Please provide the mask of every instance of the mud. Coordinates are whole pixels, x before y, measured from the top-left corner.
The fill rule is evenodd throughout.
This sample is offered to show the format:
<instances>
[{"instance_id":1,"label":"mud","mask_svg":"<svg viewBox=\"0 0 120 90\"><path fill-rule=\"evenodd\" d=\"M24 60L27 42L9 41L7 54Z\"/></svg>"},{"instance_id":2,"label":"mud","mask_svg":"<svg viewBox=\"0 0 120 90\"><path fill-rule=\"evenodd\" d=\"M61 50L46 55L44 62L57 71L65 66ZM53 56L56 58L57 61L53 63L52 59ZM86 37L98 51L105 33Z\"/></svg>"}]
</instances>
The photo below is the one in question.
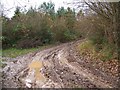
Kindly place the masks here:
<instances>
[{"instance_id":1,"label":"mud","mask_svg":"<svg viewBox=\"0 0 120 90\"><path fill-rule=\"evenodd\" d=\"M76 41L74 42L66 43L52 48L41 51L39 51L15 58L9 58L3 57L3 62L5 66L3 67L2 74L2 87L5 88L113 88L117 87L117 85L118 79L115 77L113 77L104 72L100 71L100 70L93 67L92 64L85 62L87 60L83 60L86 59L79 56L79 55L74 48L79 43L83 41Z\"/></svg>"}]
</instances>

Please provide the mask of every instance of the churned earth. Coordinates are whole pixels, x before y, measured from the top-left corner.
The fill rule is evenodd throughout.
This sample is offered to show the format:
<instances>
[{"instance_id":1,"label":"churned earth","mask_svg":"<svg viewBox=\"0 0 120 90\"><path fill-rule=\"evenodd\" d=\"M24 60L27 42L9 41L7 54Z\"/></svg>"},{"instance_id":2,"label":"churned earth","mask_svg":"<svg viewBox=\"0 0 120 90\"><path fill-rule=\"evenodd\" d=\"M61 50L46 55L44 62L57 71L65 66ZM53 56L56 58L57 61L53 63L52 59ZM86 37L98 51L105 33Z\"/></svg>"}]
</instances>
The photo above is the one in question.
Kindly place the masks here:
<instances>
[{"instance_id":1,"label":"churned earth","mask_svg":"<svg viewBox=\"0 0 120 90\"><path fill-rule=\"evenodd\" d=\"M80 56L79 52L77 51L75 47L80 43L84 41L85 40L78 40L80 41L76 41L68 43L67 43L54 47L44 50L40 51L38 50L37 52L31 53L15 58L11 58L3 57L3 61L2 78L2 87L5 88L117 88L118 86L118 70L116 70L118 66L118 65L117 61L114 66L112 64L111 67L115 72L116 73L111 74L111 72L108 72L106 66L102 67L102 65L104 65L102 61L93 62L92 60L89 60L89 57L86 57Z\"/></svg>"}]
</instances>

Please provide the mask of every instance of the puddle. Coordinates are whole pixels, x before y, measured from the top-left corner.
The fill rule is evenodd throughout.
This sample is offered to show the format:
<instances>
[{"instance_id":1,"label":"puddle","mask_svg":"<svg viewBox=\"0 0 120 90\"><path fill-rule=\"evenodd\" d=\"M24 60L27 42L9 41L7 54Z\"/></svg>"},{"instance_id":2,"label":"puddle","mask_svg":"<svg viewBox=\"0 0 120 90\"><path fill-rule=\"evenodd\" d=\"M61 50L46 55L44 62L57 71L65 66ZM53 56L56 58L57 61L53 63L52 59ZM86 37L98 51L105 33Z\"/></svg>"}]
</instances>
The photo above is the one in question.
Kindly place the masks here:
<instances>
[{"instance_id":1,"label":"puddle","mask_svg":"<svg viewBox=\"0 0 120 90\"><path fill-rule=\"evenodd\" d=\"M45 79L45 78L41 73L40 71L43 66L42 61L41 61L35 60L37 61L33 61L29 64L30 72L34 71L34 75L36 80L39 80L44 81Z\"/></svg>"},{"instance_id":2,"label":"puddle","mask_svg":"<svg viewBox=\"0 0 120 90\"><path fill-rule=\"evenodd\" d=\"M32 69L41 69L43 65L42 66L42 61L33 61L29 64L29 68Z\"/></svg>"}]
</instances>

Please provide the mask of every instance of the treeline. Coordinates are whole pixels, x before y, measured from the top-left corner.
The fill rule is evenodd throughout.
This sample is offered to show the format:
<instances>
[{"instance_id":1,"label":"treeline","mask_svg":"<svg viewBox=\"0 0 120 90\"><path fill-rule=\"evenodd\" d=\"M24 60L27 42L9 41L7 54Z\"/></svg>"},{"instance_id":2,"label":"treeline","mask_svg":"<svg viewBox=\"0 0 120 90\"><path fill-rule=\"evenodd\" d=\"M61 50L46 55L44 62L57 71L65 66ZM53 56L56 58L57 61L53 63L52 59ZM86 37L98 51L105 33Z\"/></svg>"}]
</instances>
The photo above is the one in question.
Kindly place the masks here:
<instances>
[{"instance_id":1,"label":"treeline","mask_svg":"<svg viewBox=\"0 0 120 90\"><path fill-rule=\"evenodd\" d=\"M53 43L58 42L65 42L69 41L74 40L80 37L82 35L74 28L76 28L77 22L75 10L68 7L67 9L64 9L64 7L59 8L57 12L56 13L54 9L55 5L51 2L48 3L44 2L40 7L36 9L31 7L27 12L21 12L19 7L16 8L14 16L10 19L3 17L3 25L2 40L3 48L13 47L22 48L27 48L36 47L41 45Z\"/></svg>"},{"instance_id":2,"label":"treeline","mask_svg":"<svg viewBox=\"0 0 120 90\"><path fill-rule=\"evenodd\" d=\"M10 19L5 18L7 17L3 17L3 25L2 40L3 48L15 47L20 48L27 48L36 47L41 45L54 43L58 42L62 43L83 38L87 38L92 41L93 45L95 46L97 51L99 51L103 49L103 51L108 51L110 56L114 54L115 57L118 57L120 50L119 46L120 44L120 28L119 30L120 23L119 10L120 3L103 3L105 2L98 3L100 2L92 3L86 3L91 10L86 14L84 14L82 10L76 13L74 9L69 8L69 6L66 10L64 7L59 8L56 13L54 7L55 7L54 3L51 2L47 3L44 2L40 7L36 9L31 7L27 12L21 12L19 7L16 8L15 15Z\"/></svg>"}]
</instances>

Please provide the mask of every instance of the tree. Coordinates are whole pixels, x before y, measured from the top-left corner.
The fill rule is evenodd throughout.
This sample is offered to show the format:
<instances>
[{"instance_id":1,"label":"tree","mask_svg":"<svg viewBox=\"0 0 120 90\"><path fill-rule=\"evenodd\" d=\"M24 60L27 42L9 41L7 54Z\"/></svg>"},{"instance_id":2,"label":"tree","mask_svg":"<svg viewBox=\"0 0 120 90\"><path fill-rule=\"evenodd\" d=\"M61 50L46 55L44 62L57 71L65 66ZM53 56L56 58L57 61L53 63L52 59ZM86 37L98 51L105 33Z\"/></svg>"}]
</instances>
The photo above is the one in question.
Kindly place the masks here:
<instances>
[{"instance_id":1,"label":"tree","mask_svg":"<svg viewBox=\"0 0 120 90\"><path fill-rule=\"evenodd\" d=\"M113 43L116 47L116 50L119 56L120 50L119 52L120 38L120 27L119 29L120 23L120 2L100 2L100 0L98 0L95 2L90 2L92 1L86 2L88 1L84 0L85 2L89 7L90 8L104 19L108 22L109 22L109 25L107 29L105 30L105 34L108 39L108 42L111 46Z\"/></svg>"},{"instance_id":2,"label":"tree","mask_svg":"<svg viewBox=\"0 0 120 90\"><path fill-rule=\"evenodd\" d=\"M27 15L29 15L34 16L36 13L35 9L32 7L31 6L27 13Z\"/></svg>"},{"instance_id":3,"label":"tree","mask_svg":"<svg viewBox=\"0 0 120 90\"><path fill-rule=\"evenodd\" d=\"M19 17L20 13L21 15L20 9L21 8L17 6L15 11L13 12L15 12L14 17L14 18Z\"/></svg>"},{"instance_id":4,"label":"tree","mask_svg":"<svg viewBox=\"0 0 120 90\"><path fill-rule=\"evenodd\" d=\"M69 30L72 31L75 23L76 18L75 17L75 11L70 9L68 6L66 13L66 23Z\"/></svg>"},{"instance_id":5,"label":"tree","mask_svg":"<svg viewBox=\"0 0 120 90\"><path fill-rule=\"evenodd\" d=\"M63 8L65 7L62 7L58 9L57 13L58 17L64 17L66 12L67 11Z\"/></svg>"},{"instance_id":6,"label":"tree","mask_svg":"<svg viewBox=\"0 0 120 90\"><path fill-rule=\"evenodd\" d=\"M55 9L54 11L55 6L54 3L50 2L46 3L45 1L40 7L39 9L44 13L51 16L53 20L55 16Z\"/></svg>"},{"instance_id":7,"label":"tree","mask_svg":"<svg viewBox=\"0 0 120 90\"><path fill-rule=\"evenodd\" d=\"M78 14L77 12L77 19L79 20L83 18L84 16L84 14L82 10L79 10Z\"/></svg>"}]
</instances>

